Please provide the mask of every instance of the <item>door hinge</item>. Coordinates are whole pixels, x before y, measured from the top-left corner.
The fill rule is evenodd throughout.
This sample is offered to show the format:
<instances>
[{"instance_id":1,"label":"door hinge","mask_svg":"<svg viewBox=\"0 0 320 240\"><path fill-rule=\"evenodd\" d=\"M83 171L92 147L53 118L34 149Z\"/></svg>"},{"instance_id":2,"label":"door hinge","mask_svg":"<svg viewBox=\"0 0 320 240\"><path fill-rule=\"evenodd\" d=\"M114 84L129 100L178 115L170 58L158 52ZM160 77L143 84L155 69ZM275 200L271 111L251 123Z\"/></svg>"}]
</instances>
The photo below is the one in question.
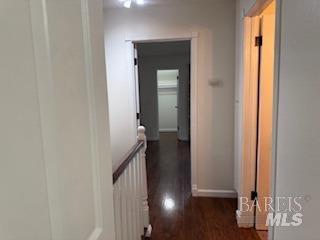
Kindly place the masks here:
<instances>
[{"instance_id":1,"label":"door hinge","mask_svg":"<svg viewBox=\"0 0 320 240\"><path fill-rule=\"evenodd\" d=\"M138 121L140 118L140 113L136 113L136 117Z\"/></svg>"},{"instance_id":2,"label":"door hinge","mask_svg":"<svg viewBox=\"0 0 320 240\"><path fill-rule=\"evenodd\" d=\"M262 36L259 36L255 37L255 46L257 47L262 46L263 41L263 37Z\"/></svg>"},{"instance_id":3,"label":"door hinge","mask_svg":"<svg viewBox=\"0 0 320 240\"><path fill-rule=\"evenodd\" d=\"M258 197L258 193L255 191L251 191L251 199L252 201L257 200Z\"/></svg>"},{"instance_id":4,"label":"door hinge","mask_svg":"<svg viewBox=\"0 0 320 240\"><path fill-rule=\"evenodd\" d=\"M138 61L137 58L134 58L134 64L135 66L138 65Z\"/></svg>"}]
</instances>

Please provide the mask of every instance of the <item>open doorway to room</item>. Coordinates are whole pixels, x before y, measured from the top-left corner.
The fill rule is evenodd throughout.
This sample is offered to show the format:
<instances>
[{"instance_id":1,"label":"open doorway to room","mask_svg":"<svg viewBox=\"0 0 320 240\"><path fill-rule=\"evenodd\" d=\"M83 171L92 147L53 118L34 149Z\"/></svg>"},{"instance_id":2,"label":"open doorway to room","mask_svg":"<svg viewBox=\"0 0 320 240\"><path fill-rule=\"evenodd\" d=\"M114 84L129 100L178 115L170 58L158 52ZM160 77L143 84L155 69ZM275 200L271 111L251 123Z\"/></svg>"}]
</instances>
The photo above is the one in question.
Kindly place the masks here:
<instances>
[{"instance_id":1,"label":"open doorway to room","mask_svg":"<svg viewBox=\"0 0 320 240\"><path fill-rule=\"evenodd\" d=\"M274 72L276 20L276 5L275 1L265 1L265 4L251 16L245 18L244 34L245 38L244 51L245 55L244 84L244 99L243 152L244 176L242 180L246 183L245 189L251 191L243 195L248 194L256 206L251 213L253 225L261 239L268 239L268 234L269 226L266 225L267 216L271 209L265 204L270 202L272 187L272 161L273 127L274 109L273 105L274 93Z\"/></svg>"},{"instance_id":2,"label":"open doorway to room","mask_svg":"<svg viewBox=\"0 0 320 240\"><path fill-rule=\"evenodd\" d=\"M158 42L136 43L137 55L137 69L139 104L139 122L148 129L146 133L148 141L161 141L161 137L167 134L174 135L177 140L184 141L190 141L190 41L176 41L172 42Z\"/></svg>"},{"instance_id":3,"label":"open doorway to room","mask_svg":"<svg viewBox=\"0 0 320 240\"><path fill-rule=\"evenodd\" d=\"M139 117L138 122L146 128L146 135L148 142L147 155L147 165L148 187L150 214L150 220L153 227L153 236L161 236L171 224L168 221L168 215L173 223L179 220L177 213L184 207L185 203L191 199L191 164L190 129L190 111L191 92L190 81L191 45L191 40L185 40L181 41L149 42L135 43L136 55L136 69L138 100L137 98Z\"/></svg>"}]
</instances>

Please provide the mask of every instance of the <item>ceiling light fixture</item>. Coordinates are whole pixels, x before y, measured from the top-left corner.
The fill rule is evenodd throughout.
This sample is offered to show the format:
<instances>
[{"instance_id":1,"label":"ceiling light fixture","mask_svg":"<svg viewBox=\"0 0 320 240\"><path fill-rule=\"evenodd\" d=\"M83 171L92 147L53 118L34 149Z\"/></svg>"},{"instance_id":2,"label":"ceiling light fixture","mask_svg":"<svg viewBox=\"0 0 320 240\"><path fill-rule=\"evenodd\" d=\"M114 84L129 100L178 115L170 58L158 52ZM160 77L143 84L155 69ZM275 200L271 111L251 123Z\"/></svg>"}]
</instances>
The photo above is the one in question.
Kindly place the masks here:
<instances>
[{"instance_id":1,"label":"ceiling light fixture","mask_svg":"<svg viewBox=\"0 0 320 240\"><path fill-rule=\"evenodd\" d=\"M143 5L144 4L144 0L136 0L136 3L139 5Z\"/></svg>"},{"instance_id":2,"label":"ceiling light fixture","mask_svg":"<svg viewBox=\"0 0 320 240\"><path fill-rule=\"evenodd\" d=\"M126 8L130 8L131 6L132 0L126 0L124 3L124 7Z\"/></svg>"},{"instance_id":3,"label":"ceiling light fixture","mask_svg":"<svg viewBox=\"0 0 320 240\"><path fill-rule=\"evenodd\" d=\"M130 8L133 2L137 4L138 5L144 5L145 1L146 0L120 0L118 1L123 2L123 6L126 8Z\"/></svg>"}]
</instances>

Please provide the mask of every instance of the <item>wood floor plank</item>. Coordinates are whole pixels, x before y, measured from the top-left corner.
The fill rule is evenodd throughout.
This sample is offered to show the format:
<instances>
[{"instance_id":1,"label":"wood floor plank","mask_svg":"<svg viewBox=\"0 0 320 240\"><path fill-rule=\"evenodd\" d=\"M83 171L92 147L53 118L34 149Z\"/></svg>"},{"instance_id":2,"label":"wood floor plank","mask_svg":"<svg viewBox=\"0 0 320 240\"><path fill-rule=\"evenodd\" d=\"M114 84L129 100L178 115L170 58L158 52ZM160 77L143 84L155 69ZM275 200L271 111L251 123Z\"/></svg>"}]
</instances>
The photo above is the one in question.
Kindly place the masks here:
<instances>
[{"instance_id":1,"label":"wood floor plank","mask_svg":"<svg viewBox=\"0 0 320 240\"><path fill-rule=\"evenodd\" d=\"M152 240L258 240L260 239L254 229L239 229L236 222L235 213L237 205L236 199L202 198L193 198L191 195L191 177L190 146L189 142L178 141L176 133L160 133L160 142L148 142L147 157L147 171L150 214L150 220L153 227Z\"/></svg>"}]
</instances>

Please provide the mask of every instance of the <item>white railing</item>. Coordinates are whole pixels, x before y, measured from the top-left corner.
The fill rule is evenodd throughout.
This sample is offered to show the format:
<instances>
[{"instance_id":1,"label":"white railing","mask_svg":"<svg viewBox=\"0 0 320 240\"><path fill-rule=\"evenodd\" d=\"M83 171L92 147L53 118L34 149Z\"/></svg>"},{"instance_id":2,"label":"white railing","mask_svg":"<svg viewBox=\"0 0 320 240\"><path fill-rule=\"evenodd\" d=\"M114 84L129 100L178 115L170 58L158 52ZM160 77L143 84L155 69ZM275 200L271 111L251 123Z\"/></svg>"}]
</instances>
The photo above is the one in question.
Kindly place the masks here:
<instances>
[{"instance_id":1,"label":"white railing","mask_svg":"<svg viewBox=\"0 0 320 240\"><path fill-rule=\"evenodd\" d=\"M116 235L116 240L139 240L143 237L150 237L151 233L151 227L149 223L149 212L147 188L146 165L146 151L147 145L144 127L140 126L138 130L137 142L127 154L123 160L122 164L119 167L113 174L114 194L115 221Z\"/></svg>"}]
</instances>

